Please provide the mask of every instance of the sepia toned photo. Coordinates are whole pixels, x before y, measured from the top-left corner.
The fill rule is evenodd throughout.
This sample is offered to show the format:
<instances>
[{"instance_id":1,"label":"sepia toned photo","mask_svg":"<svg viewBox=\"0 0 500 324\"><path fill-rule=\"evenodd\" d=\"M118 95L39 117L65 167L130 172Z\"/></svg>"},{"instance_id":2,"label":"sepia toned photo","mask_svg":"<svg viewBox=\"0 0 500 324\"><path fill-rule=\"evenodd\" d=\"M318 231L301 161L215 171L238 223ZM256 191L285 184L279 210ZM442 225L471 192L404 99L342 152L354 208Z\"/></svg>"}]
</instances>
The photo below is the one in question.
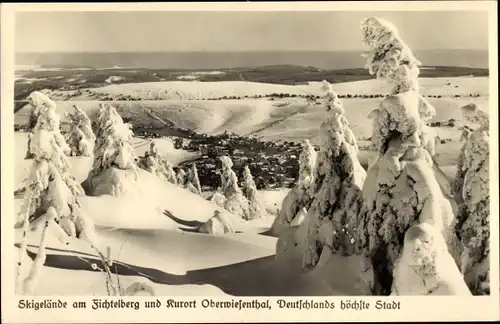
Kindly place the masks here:
<instances>
[{"instance_id":1,"label":"sepia toned photo","mask_svg":"<svg viewBox=\"0 0 500 324\"><path fill-rule=\"evenodd\" d=\"M497 141L496 52L492 55L492 6L469 10L433 9L408 10L371 5L322 9L295 10L283 3L275 9L224 9L222 2L219 9L172 10L141 6L137 11L108 6L100 11L79 4L78 9L45 5L29 11L20 4L12 12L11 49L2 48L2 99L10 105L2 108L2 153L9 156L10 168L2 162L2 177L9 177L10 187L2 180L2 195L13 202L8 213L2 208L2 238L2 273L2 282L11 281L16 311L61 309L66 297L91 297L81 304L69 303L67 308L96 310L166 308L187 312L216 308L241 310L284 311L288 309L401 311L399 296L445 296L465 298L498 297L498 230L490 224L490 211L499 219L496 205L498 166L496 161ZM4 53L11 56L9 70L5 69ZM13 112L8 125L4 117L6 109ZM497 243L490 257L492 236ZM328 299L335 296L350 297L344 300ZM370 296L371 307L361 298ZM14 151L6 151L5 140Z\"/></svg>"}]
</instances>

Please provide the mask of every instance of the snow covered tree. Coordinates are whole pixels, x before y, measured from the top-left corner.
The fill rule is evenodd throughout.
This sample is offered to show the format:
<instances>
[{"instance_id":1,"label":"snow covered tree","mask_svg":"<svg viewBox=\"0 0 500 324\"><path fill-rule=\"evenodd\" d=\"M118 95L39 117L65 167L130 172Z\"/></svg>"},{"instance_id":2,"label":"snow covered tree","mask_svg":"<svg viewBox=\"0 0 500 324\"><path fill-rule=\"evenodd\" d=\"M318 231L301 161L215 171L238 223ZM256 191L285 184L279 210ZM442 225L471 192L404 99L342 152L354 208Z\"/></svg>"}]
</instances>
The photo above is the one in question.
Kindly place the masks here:
<instances>
[{"instance_id":1,"label":"snow covered tree","mask_svg":"<svg viewBox=\"0 0 500 324\"><path fill-rule=\"evenodd\" d=\"M225 204L227 200L222 191L222 187L218 187L212 195L206 200L208 200L215 203L217 205L222 208L225 208Z\"/></svg>"},{"instance_id":2,"label":"snow covered tree","mask_svg":"<svg viewBox=\"0 0 500 324\"><path fill-rule=\"evenodd\" d=\"M196 165L194 162L191 167L187 186L190 191L196 194L201 195L202 195L202 192L197 170Z\"/></svg>"},{"instance_id":3,"label":"snow covered tree","mask_svg":"<svg viewBox=\"0 0 500 324\"><path fill-rule=\"evenodd\" d=\"M27 135L28 139L27 144L27 148L26 152L25 159L32 159L34 158L34 154L30 151L32 136L33 138L33 134L32 132L28 132Z\"/></svg>"},{"instance_id":4,"label":"snow covered tree","mask_svg":"<svg viewBox=\"0 0 500 324\"><path fill-rule=\"evenodd\" d=\"M353 255L355 251L354 232L362 204L362 197L361 190L366 174L357 157L358 149L357 142L344 115L342 103L327 81L323 81L325 108L325 117L320 127L320 148L317 159L311 190L314 197L306 217L310 219L307 223L307 247L304 253L303 266L309 268L317 265L324 252L327 259L332 254Z\"/></svg>"},{"instance_id":5,"label":"snow covered tree","mask_svg":"<svg viewBox=\"0 0 500 324\"><path fill-rule=\"evenodd\" d=\"M302 142L302 151L299 157L299 177L295 186L288 192L283 201L280 209L278 215L273 222L271 231L274 236L278 236L284 228L289 228L293 223L300 226L301 222L297 219L297 215L302 215L307 212L313 197L313 193L311 188L314 178L317 154L314 148L308 139Z\"/></svg>"},{"instance_id":6,"label":"snow covered tree","mask_svg":"<svg viewBox=\"0 0 500 324\"><path fill-rule=\"evenodd\" d=\"M137 163L138 167L151 173L155 174L160 175L160 172L158 162L154 156L152 155L150 151L145 151L144 156L140 156Z\"/></svg>"},{"instance_id":7,"label":"snow covered tree","mask_svg":"<svg viewBox=\"0 0 500 324\"><path fill-rule=\"evenodd\" d=\"M101 195L106 194L114 196L118 196L126 193L131 188L135 186L138 174L138 169L135 159L135 151L133 147L132 140L133 133L128 125L124 123L122 119L114 107L107 103L100 105L100 112L98 120L98 130L96 136L96 144L94 148L94 160L92 169L83 184L82 184L87 194L94 195Z\"/></svg>"},{"instance_id":8,"label":"snow covered tree","mask_svg":"<svg viewBox=\"0 0 500 324\"><path fill-rule=\"evenodd\" d=\"M146 151L144 156L139 158L137 163L138 167L147 171L155 174L159 177L164 179L174 184L177 184L177 177L174 170L172 164L168 160L166 154L160 154L158 150L154 141L151 141L150 146L150 150Z\"/></svg>"},{"instance_id":9,"label":"snow covered tree","mask_svg":"<svg viewBox=\"0 0 500 324\"><path fill-rule=\"evenodd\" d=\"M444 195L434 173L432 155L427 144L432 140L425 125L435 113L435 109L419 94L418 78L420 62L414 57L412 51L401 39L395 27L386 21L373 16L362 21L362 34L364 42L371 49L367 56L367 68L371 74L389 82L394 87L392 91L370 115L373 120L372 140L372 149L376 155L376 160L369 168L363 188L364 204L357 231L359 247L363 253L371 258L376 277L375 294L389 295L392 285L394 264L402 249L406 230L415 223L426 222L433 225L443 235L452 254L456 237L453 232L454 215L449 201Z\"/></svg>"},{"instance_id":10,"label":"snow covered tree","mask_svg":"<svg viewBox=\"0 0 500 324\"><path fill-rule=\"evenodd\" d=\"M95 136L92 130L92 125L91 121L84 111L80 109L77 105L73 105L74 111L73 113L68 113L67 115L71 120L71 126L70 130L68 134L67 141L71 149L71 155L76 156L92 156L95 143Z\"/></svg>"},{"instance_id":11,"label":"snow covered tree","mask_svg":"<svg viewBox=\"0 0 500 324\"><path fill-rule=\"evenodd\" d=\"M358 253L358 244L356 244L358 218L362 215L363 197L361 192L366 173L358 160L358 149L357 142L344 115L342 103L327 81L323 81L325 116L319 131L319 150L317 154L316 163L308 192L312 200L306 214L305 208L300 209L291 222L290 227L282 229L276 247L276 260L280 263L285 263L295 267L301 267L302 272L321 281L326 286L337 292L341 291L346 295L369 295L373 293L374 279L374 271L369 257ZM302 222L298 227L293 225L297 222ZM342 273L343 279L337 276Z\"/></svg>"},{"instance_id":12,"label":"snow covered tree","mask_svg":"<svg viewBox=\"0 0 500 324\"><path fill-rule=\"evenodd\" d=\"M238 186L238 181L237 177L235 173L232 169L233 163L230 157L226 156L223 156L219 158L221 162L221 167L219 172L221 179L221 184L222 192L226 198L228 198L235 194L243 194Z\"/></svg>"},{"instance_id":13,"label":"snow covered tree","mask_svg":"<svg viewBox=\"0 0 500 324\"><path fill-rule=\"evenodd\" d=\"M456 176L453 185L453 190L458 206L456 231L464 248L461 255L461 270L467 282L474 294L489 294L489 279L490 211L490 192L489 183L490 179L489 166L489 119L486 111L481 110L477 105L470 104L461 108L462 113L465 121L480 126L472 132L465 128L468 135L459 156Z\"/></svg>"},{"instance_id":14,"label":"snow covered tree","mask_svg":"<svg viewBox=\"0 0 500 324\"><path fill-rule=\"evenodd\" d=\"M168 181L174 184L177 184L177 176L173 168L173 166L168 160L166 155L163 155L161 159L160 158L160 163L165 171L165 177L167 180Z\"/></svg>"},{"instance_id":15,"label":"snow covered tree","mask_svg":"<svg viewBox=\"0 0 500 324\"><path fill-rule=\"evenodd\" d=\"M248 165L245 165L243 172L243 186L242 190L243 194L249 203L249 215L250 219L260 218L267 213L265 208L262 204L257 190L256 185Z\"/></svg>"},{"instance_id":16,"label":"snow covered tree","mask_svg":"<svg viewBox=\"0 0 500 324\"><path fill-rule=\"evenodd\" d=\"M238 186L238 181L237 177L235 173L232 169L233 163L231 159L227 156L223 156L220 158L221 164L221 168L220 172L221 180L221 191L226 199L224 206L224 208L234 214L242 217L243 219L248 220L251 218L249 212L249 205L248 201L244 196L241 190Z\"/></svg>"},{"instance_id":17,"label":"snow covered tree","mask_svg":"<svg viewBox=\"0 0 500 324\"><path fill-rule=\"evenodd\" d=\"M49 228L53 230L58 239L67 246L72 238L84 239L95 248L95 242L93 223L83 212L79 203L79 197L85 194L83 189L70 173L70 166L66 154L69 148L60 132L60 120L55 110L55 105L38 102L38 121L34 129L30 149L34 156L34 162L28 178L25 199L16 227L22 229L22 240L19 252L17 286L19 293L33 294L41 268L45 262L46 254L45 247ZM35 227L42 226L41 239L38 252L28 276L21 281L21 270L27 251L27 237L30 225ZM43 97L38 94L36 98L42 101Z\"/></svg>"},{"instance_id":18,"label":"snow covered tree","mask_svg":"<svg viewBox=\"0 0 500 324\"><path fill-rule=\"evenodd\" d=\"M28 140L27 151L25 159L30 159L34 158L34 155L30 148L34 130L38 121L39 117L45 109L50 108L56 109L56 104L47 95L42 92L38 91L33 91L27 98L28 102L32 107L28 124ZM65 145L64 148L64 154L68 155L70 152L69 146ZM59 141L63 140L59 132L58 138L60 135Z\"/></svg>"},{"instance_id":19,"label":"snow covered tree","mask_svg":"<svg viewBox=\"0 0 500 324\"><path fill-rule=\"evenodd\" d=\"M186 183L186 173L181 167L177 173L177 181L178 185L184 187Z\"/></svg>"}]
</instances>

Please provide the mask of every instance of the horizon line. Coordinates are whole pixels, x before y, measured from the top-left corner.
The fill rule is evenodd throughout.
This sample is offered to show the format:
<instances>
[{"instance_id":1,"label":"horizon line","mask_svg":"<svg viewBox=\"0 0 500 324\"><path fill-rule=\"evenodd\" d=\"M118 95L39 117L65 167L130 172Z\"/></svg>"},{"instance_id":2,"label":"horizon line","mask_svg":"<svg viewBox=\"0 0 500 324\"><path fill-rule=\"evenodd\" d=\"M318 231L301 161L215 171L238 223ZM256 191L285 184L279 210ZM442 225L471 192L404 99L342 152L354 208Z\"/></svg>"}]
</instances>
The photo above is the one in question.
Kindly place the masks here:
<instances>
[{"instance_id":1,"label":"horizon line","mask_svg":"<svg viewBox=\"0 0 500 324\"><path fill-rule=\"evenodd\" d=\"M304 50L282 49L273 49L269 50L169 50L163 51L159 50L145 51L140 50L136 51L65 51L53 51L47 52L25 51L14 52L15 55L24 54L105 54L128 53L135 53L133 54L141 53L145 54L160 53L162 54L167 53L229 53L227 52L236 53L245 53L268 52L363 52L368 51L363 49L351 50L327 50L323 49L311 50L308 49ZM461 48L434 48L432 49L415 49L414 52L423 51L489 51L489 49Z\"/></svg>"}]
</instances>

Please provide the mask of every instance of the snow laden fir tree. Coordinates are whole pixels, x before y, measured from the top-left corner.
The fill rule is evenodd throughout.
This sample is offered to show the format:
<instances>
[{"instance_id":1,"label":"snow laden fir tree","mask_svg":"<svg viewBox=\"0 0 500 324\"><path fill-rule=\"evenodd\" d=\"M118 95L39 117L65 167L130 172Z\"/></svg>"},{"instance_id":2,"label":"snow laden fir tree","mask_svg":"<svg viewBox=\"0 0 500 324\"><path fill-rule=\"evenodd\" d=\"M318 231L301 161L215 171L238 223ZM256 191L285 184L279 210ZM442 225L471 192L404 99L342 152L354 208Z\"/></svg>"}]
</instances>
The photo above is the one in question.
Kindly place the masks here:
<instances>
[{"instance_id":1,"label":"snow laden fir tree","mask_svg":"<svg viewBox=\"0 0 500 324\"><path fill-rule=\"evenodd\" d=\"M221 179L221 188L216 191L210 200L213 201L230 212L241 217L245 220L251 219L249 208L249 203L243 194L242 190L238 187L238 180L236 175L232 168L233 164L232 160L227 156L220 157L221 166L219 172Z\"/></svg>"},{"instance_id":2,"label":"snow laden fir tree","mask_svg":"<svg viewBox=\"0 0 500 324\"><path fill-rule=\"evenodd\" d=\"M342 103L328 82L323 81L325 116L319 131L319 151L307 194L310 199L308 210L300 226L282 229L277 243L276 260L288 259L311 276L320 276L323 283L338 294L351 295L368 295L372 293L373 273L368 257L356 254L356 226L363 203L361 190L366 174L357 157L358 145L345 117ZM343 273L347 271L349 275L339 284L339 278L332 273Z\"/></svg>"},{"instance_id":3,"label":"snow laden fir tree","mask_svg":"<svg viewBox=\"0 0 500 324\"><path fill-rule=\"evenodd\" d=\"M411 50L401 39L395 27L388 22L373 16L362 21L362 34L364 42L371 49L367 56L367 68L371 74L393 85L393 90L369 116L373 118L372 147L377 159L369 168L363 188L364 206L357 232L359 247L365 255L371 258L375 273L375 294L390 294L394 279L400 282L406 278L394 278L393 270L403 248L405 234L409 228L415 224L428 223L443 237L448 249L444 253L455 255L454 217L450 202L446 199L434 174L432 144L435 138L430 138L426 124L435 113L434 109L419 93L418 78L420 62L414 57ZM431 263L412 268L415 272L424 274L430 266L434 272L440 270ZM405 289L404 294L427 293L417 284L415 290ZM433 273L430 277L420 276L421 280L430 280L445 274ZM458 268L454 265L453 271L457 272Z\"/></svg>"},{"instance_id":4,"label":"snow laden fir tree","mask_svg":"<svg viewBox=\"0 0 500 324\"><path fill-rule=\"evenodd\" d=\"M302 263L306 267L314 267L319 261L323 254L327 257L331 254L352 255L355 251L354 230L362 204L361 190L366 174L357 157L358 147L356 139L350 128L344 113L342 103L327 81L323 81L325 108L325 118L320 126L319 139L320 150L318 154L314 178L311 188L313 195L313 200L306 216L308 229L307 246Z\"/></svg>"},{"instance_id":5,"label":"snow laden fir tree","mask_svg":"<svg viewBox=\"0 0 500 324\"><path fill-rule=\"evenodd\" d=\"M243 180L242 189L244 197L248 200L249 206L249 218L252 219L261 218L265 216L267 212L260 199L260 196L257 190L257 188L249 167L248 165L245 165L243 172Z\"/></svg>"},{"instance_id":6,"label":"snow laden fir tree","mask_svg":"<svg viewBox=\"0 0 500 324\"><path fill-rule=\"evenodd\" d=\"M32 94L37 100L38 118L31 141L30 150L34 158L34 162L27 183L24 204L16 227L22 227L22 240L19 252L17 286L18 293L33 294L36 287L38 275L45 262L46 256L46 240L50 229L64 245L69 245L72 238L84 239L95 248L95 236L93 223L83 212L79 202L79 197L84 195L83 189L71 174L69 170L70 166L66 154L69 148L60 132L60 126L59 117L55 110L55 105L51 100L41 93ZM30 225L42 230L31 231L32 235L36 233L41 235L38 253L26 278L21 281L22 269L27 252L27 237Z\"/></svg>"},{"instance_id":7,"label":"snow laden fir tree","mask_svg":"<svg viewBox=\"0 0 500 324\"><path fill-rule=\"evenodd\" d=\"M138 178L138 168L135 161L135 151L132 144L132 131L128 125L124 123L122 119L114 107L109 104L101 104L98 122L97 138L94 150L94 160L92 168L87 178L82 184L87 194L99 196L105 194L116 196L122 195L135 186Z\"/></svg>"},{"instance_id":8,"label":"snow laden fir tree","mask_svg":"<svg viewBox=\"0 0 500 324\"><path fill-rule=\"evenodd\" d=\"M308 139L302 142L302 151L299 157L299 177L297 183L287 194L283 201L277 217L275 219L272 225L271 231L273 236L279 236L283 229L292 226L298 226L303 222L313 197L312 194L311 186L314 180L317 154L314 148Z\"/></svg>"},{"instance_id":9,"label":"snow laden fir tree","mask_svg":"<svg viewBox=\"0 0 500 324\"><path fill-rule=\"evenodd\" d=\"M154 141L151 141L149 150L146 151L144 156L140 157L138 161L138 167L151 173L155 174L159 177L165 180L174 184L177 184L177 176L175 172L171 163L169 162L166 154L159 154L158 150Z\"/></svg>"},{"instance_id":10,"label":"snow laden fir tree","mask_svg":"<svg viewBox=\"0 0 500 324\"><path fill-rule=\"evenodd\" d=\"M34 154L32 153L30 148L34 130L37 124L39 116L41 115L44 110L50 107L55 110L56 106L55 102L50 99L47 95L40 91L33 91L27 98L28 102L32 108L29 119L28 126L28 141L27 150L26 154L25 159L30 159L34 158ZM70 154L70 149L66 145L65 150L65 154Z\"/></svg>"},{"instance_id":11,"label":"snow laden fir tree","mask_svg":"<svg viewBox=\"0 0 500 324\"><path fill-rule=\"evenodd\" d=\"M202 194L201 186L200 181L198 176L198 172L195 163L192 163L191 167L186 175L186 181L185 188L191 192L193 193L201 196Z\"/></svg>"},{"instance_id":12,"label":"snow laden fir tree","mask_svg":"<svg viewBox=\"0 0 500 324\"><path fill-rule=\"evenodd\" d=\"M490 179L489 166L489 118L487 113L474 104L468 104L460 109L465 121L478 127L468 134L459 156L456 177L453 186L453 191L458 204L457 221L456 231L464 248L460 257L461 269L467 283L474 294L489 294L489 283L490 259L489 255L490 235L490 190L489 183Z\"/></svg>"},{"instance_id":13,"label":"snow laden fir tree","mask_svg":"<svg viewBox=\"0 0 500 324\"><path fill-rule=\"evenodd\" d=\"M74 111L73 113L68 113L67 115L71 121L71 127L67 137L67 142L71 150L71 156L84 156L89 157L93 155L93 151L95 143L95 136L92 130L92 125L91 121L84 111L80 109L77 105L73 105Z\"/></svg>"}]
</instances>

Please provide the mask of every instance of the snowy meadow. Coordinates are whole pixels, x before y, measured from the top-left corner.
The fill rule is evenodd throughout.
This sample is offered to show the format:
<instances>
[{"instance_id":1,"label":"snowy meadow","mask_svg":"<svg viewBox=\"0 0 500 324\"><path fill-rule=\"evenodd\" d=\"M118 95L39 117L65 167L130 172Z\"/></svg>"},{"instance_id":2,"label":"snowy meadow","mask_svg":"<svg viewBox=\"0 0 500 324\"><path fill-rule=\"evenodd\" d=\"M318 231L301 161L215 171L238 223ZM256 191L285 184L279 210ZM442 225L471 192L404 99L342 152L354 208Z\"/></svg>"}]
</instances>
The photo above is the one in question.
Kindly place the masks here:
<instances>
[{"instance_id":1,"label":"snowy meadow","mask_svg":"<svg viewBox=\"0 0 500 324\"><path fill-rule=\"evenodd\" d=\"M389 21L369 16L361 22L360 40L366 48L367 79L345 82L312 81L296 85L245 81L200 81L201 76L221 76L224 72L189 71L173 80L130 82L111 70L102 83L93 86L85 82L71 86L31 89L15 102L15 201L16 293L45 296L66 295L127 296L136 295L207 296L230 295L236 296L489 295L490 248L489 129L489 77L473 75L420 77L425 68ZM40 80L30 79L32 86Z\"/></svg>"}]
</instances>

